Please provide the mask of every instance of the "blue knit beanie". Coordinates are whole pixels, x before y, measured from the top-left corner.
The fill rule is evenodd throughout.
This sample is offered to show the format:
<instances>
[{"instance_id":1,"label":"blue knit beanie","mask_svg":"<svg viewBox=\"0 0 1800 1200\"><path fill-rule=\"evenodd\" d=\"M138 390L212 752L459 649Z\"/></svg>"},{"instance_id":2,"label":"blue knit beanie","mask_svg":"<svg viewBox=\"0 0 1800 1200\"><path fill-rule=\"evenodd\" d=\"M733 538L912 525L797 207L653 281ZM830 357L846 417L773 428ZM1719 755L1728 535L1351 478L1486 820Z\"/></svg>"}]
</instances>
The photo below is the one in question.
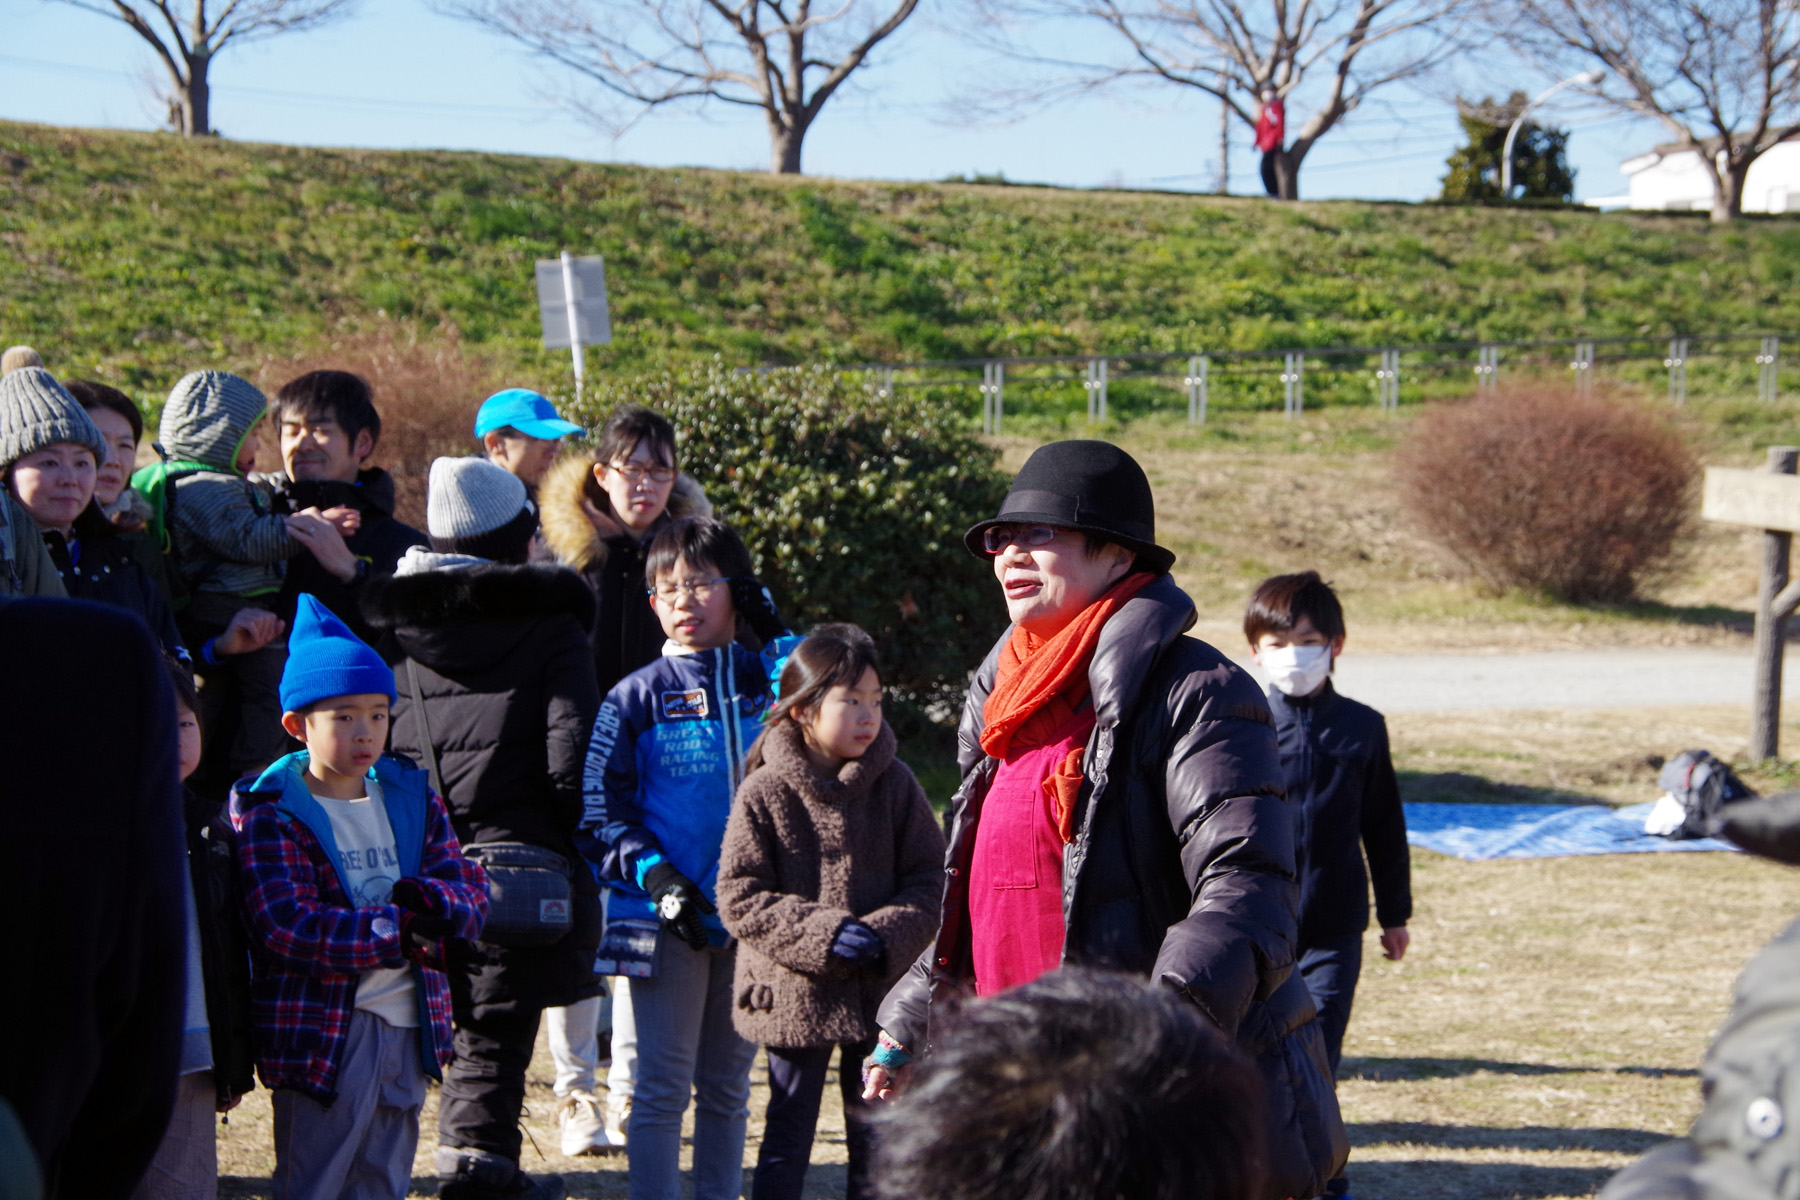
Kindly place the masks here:
<instances>
[{"instance_id":1,"label":"blue knit beanie","mask_svg":"<svg viewBox=\"0 0 1800 1200\"><path fill-rule=\"evenodd\" d=\"M321 701L349 695L385 694L392 704L398 702L393 673L380 656L312 595L301 593L288 643L288 656L281 680L279 698L284 711L294 712Z\"/></svg>"}]
</instances>

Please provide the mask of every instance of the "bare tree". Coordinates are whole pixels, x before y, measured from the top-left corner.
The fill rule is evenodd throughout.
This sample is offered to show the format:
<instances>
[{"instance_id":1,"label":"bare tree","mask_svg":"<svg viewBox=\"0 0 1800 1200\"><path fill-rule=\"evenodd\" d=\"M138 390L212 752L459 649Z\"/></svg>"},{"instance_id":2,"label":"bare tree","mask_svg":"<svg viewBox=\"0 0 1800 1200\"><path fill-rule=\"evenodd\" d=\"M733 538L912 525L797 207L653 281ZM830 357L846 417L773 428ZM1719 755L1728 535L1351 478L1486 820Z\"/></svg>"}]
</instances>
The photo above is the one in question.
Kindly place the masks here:
<instances>
[{"instance_id":1,"label":"bare tree","mask_svg":"<svg viewBox=\"0 0 1800 1200\"><path fill-rule=\"evenodd\" d=\"M828 0L829 10L815 13L812 0L442 0L448 10L493 29L600 85L632 113L587 108L590 116L617 132L651 109L682 101L713 101L762 110L770 135L772 173L800 174L803 141L828 99L914 11L919 0Z\"/></svg>"},{"instance_id":2,"label":"bare tree","mask_svg":"<svg viewBox=\"0 0 1800 1200\"><path fill-rule=\"evenodd\" d=\"M1028 89L1034 98L1045 99L1129 80L1168 82L1212 95L1239 122L1254 130L1257 98L1271 88L1289 109L1310 99L1312 110L1279 153L1275 163L1280 197L1298 199L1300 167L1315 143L1384 86L1424 76L1464 43L1447 18L1457 0L981 0L992 26L1002 30L999 46L1008 54L1049 70L1054 80ZM1032 30L1068 22L1111 34L1102 42L1086 39L1100 52L1083 61L1046 57L1031 50Z\"/></svg>"},{"instance_id":3,"label":"bare tree","mask_svg":"<svg viewBox=\"0 0 1800 1200\"><path fill-rule=\"evenodd\" d=\"M1560 74L1602 65L1607 80L1587 90L1616 109L1656 119L1670 131L1679 147L1696 152L1713 185L1712 218L1723 222L1741 214L1744 184L1751 164L1774 145L1800 134L1800 11L1791 0L1488 0L1487 11L1505 39L1530 61Z\"/></svg>"},{"instance_id":4,"label":"bare tree","mask_svg":"<svg viewBox=\"0 0 1800 1200\"><path fill-rule=\"evenodd\" d=\"M167 71L172 87L170 121L186 136L211 136L209 69L213 60L229 44L248 42L316 26L347 13L354 0L188 0L185 13L178 13L172 0L58 0L78 8L123 22L151 45Z\"/></svg>"}]
</instances>

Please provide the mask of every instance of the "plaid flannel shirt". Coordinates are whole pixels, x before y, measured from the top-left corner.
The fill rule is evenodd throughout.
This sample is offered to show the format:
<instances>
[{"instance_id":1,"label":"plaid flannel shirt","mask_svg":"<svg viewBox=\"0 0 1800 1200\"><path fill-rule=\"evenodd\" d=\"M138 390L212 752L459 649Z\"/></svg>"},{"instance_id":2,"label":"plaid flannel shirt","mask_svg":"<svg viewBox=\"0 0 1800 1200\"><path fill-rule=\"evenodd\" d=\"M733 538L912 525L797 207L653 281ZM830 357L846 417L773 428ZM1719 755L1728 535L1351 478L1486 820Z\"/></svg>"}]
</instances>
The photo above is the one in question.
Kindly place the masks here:
<instances>
[{"instance_id":1,"label":"plaid flannel shirt","mask_svg":"<svg viewBox=\"0 0 1800 1200\"><path fill-rule=\"evenodd\" d=\"M369 970L403 966L400 911L394 904L353 908L331 855L329 822L304 784L305 751L278 760L253 783L233 790L229 814L238 832L238 856L253 947L253 1016L258 1070L265 1087L292 1087L324 1101L334 1097L337 1073L361 975ZM430 789L424 771L385 756L370 770L382 790L404 869L425 884L439 914L452 920L458 937L478 936L487 911L486 879L479 865L463 857L444 804ZM411 966L421 1002L421 1067L434 1079L451 1056L451 998L445 972L415 963Z\"/></svg>"}]
</instances>

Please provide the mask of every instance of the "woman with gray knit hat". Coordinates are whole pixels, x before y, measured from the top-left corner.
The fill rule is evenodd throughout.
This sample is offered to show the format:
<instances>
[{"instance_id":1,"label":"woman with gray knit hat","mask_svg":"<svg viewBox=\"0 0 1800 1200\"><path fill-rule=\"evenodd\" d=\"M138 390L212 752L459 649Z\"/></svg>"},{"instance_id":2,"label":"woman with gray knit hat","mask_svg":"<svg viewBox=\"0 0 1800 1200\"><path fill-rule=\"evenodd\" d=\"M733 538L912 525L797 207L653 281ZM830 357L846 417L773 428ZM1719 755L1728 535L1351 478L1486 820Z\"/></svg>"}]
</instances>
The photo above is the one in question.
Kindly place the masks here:
<instances>
[{"instance_id":1,"label":"woman with gray knit hat","mask_svg":"<svg viewBox=\"0 0 1800 1200\"><path fill-rule=\"evenodd\" d=\"M581 782L588 738L600 701L587 634L593 620L594 594L569 568L526 563L537 518L519 478L483 458L441 458L431 464L426 525L432 548L413 547L400 561L395 576L369 580L361 606L395 669L401 695L391 717L391 747L434 769L462 846L517 842L552 851L570 864L573 907L568 932L548 946L456 940L445 947L456 1023L455 1060L444 1073L435 1164L446 1200L551 1200L564 1194L560 1178L526 1176L519 1168L525 1078L543 1008L571 1005L600 993L592 968L601 933L600 892L571 842L582 810Z\"/></svg>"},{"instance_id":2,"label":"woman with gray knit hat","mask_svg":"<svg viewBox=\"0 0 1800 1200\"><path fill-rule=\"evenodd\" d=\"M104 437L68 391L43 367L24 367L0 377L0 480L28 518L17 530L28 535L35 530L68 596L112 604L137 613L157 637L164 650L185 662L188 655L165 597L95 500L96 473L107 452Z\"/></svg>"},{"instance_id":3,"label":"woman with gray knit hat","mask_svg":"<svg viewBox=\"0 0 1800 1200\"><path fill-rule=\"evenodd\" d=\"M0 488L0 599L21 596L66 597L67 593L56 567L37 532L37 527L29 512L14 499L8 489ZM0 433L0 447L7 445L8 437ZM23 380L14 386L29 388L29 382ZM11 392L0 386L0 397Z\"/></svg>"},{"instance_id":4,"label":"woman with gray knit hat","mask_svg":"<svg viewBox=\"0 0 1800 1200\"><path fill-rule=\"evenodd\" d=\"M992 995L1069 964L1123 970L1157 980L1193 1005L1257 1063L1266 1091L1268 1197L1315 1197L1347 1158L1347 1142L1311 997L1295 967L1297 887L1293 833L1270 711L1257 684L1216 649L1184 634L1197 619L1194 604L1168 576L1175 555L1155 541L1153 494L1142 468L1120 448L1095 440L1043 445L1026 461L995 518L974 525L965 538L972 553L990 561L1012 625L975 674L959 728L962 784L954 800L938 938L887 996L879 1012L882 1035L869 1069L872 1095L892 1093L913 1055L925 1053L949 1006L962 997Z\"/></svg>"}]
</instances>

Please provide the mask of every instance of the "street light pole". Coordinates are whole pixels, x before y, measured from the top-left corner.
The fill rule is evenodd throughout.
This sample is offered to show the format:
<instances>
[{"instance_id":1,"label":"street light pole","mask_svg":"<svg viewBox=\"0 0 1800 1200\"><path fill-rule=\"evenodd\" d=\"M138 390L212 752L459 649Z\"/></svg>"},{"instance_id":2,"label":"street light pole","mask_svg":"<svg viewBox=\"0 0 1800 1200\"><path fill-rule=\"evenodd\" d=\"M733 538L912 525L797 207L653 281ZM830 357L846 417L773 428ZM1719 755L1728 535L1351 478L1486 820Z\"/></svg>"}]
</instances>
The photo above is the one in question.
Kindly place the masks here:
<instances>
[{"instance_id":1,"label":"street light pole","mask_svg":"<svg viewBox=\"0 0 1800 1200\"><path fill-rule=\"evenodd\" d=\"M1605 78L1604 70L1595 69L1573 76L1558 83L1535 98L1522 108L1510 126L1503 146L1501 170L1502 199L1511 199L1513 168L1513 149L1517 135L1529 112L1563 89L1576 85L1595 86Z\"/></svg>"}]
</instances>

